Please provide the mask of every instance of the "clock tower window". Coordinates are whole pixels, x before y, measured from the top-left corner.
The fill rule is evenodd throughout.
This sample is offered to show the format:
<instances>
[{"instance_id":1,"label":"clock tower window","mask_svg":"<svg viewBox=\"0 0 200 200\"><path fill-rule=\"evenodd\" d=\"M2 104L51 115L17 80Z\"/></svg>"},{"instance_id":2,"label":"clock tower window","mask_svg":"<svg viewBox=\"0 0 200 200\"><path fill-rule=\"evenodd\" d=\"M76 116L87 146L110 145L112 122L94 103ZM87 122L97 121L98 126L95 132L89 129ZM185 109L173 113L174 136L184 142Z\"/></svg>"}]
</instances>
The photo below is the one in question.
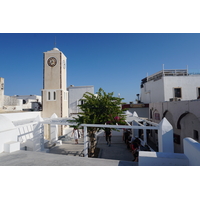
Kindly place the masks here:
<instances>
[{"instance_id":1,"label":"clock tower window","mask_svg":"<svg viewBox=\"0 0 200 200\"><path fill-rule=\"evenodd\" d=\"M56 92L54 90L53 95L54 93L53 100L56 100Z\"/></svg>"},{"instance_id":2,"label":"clock tower window","mask_svg":"<svg viewBox=\"0 0 200 200\"><path fill-rule=\"evenodd\" d=\"M50 90L52 91L47 91L47 101L56 101L56 91L54 90Z\"/></svg>"}]
</instances>

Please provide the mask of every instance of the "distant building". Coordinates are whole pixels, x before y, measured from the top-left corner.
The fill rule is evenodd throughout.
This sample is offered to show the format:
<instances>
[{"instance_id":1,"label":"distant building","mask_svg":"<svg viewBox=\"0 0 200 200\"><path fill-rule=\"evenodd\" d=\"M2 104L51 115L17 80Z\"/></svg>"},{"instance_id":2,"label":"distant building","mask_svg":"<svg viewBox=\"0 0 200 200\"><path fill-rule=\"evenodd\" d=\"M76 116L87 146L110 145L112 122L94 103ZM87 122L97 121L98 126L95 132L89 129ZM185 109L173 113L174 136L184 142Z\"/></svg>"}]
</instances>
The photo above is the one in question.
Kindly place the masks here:
<instances>
[{"instance_id":1,"label":"distant building","mask_svg":"<svg viewBox=\"0 0 200 200\"><path fill-rule=\"evenodd\" d=\"M153 122L158 123L165 117L170 123L173 127L174 133L174 151L177 153L183 153L183 138L190 137L200 143L200 113L198 108L200 107L200 102L199 98L200 94L200 74L188 74L187 70L162 70L152 75L142 79L141 88L141 102L145 103L149 103L149 119ZM153 143L156 145L158 141L157 131L148 131L147 139L149 143Z\"/></svg>"},{"instance_id":2,"label":"distant building","mask_svg":"<svg viewBox=\"0 0 200 200\"><path fill-rule=\"evenodd\" d=\"M2 113L7 112L26 111L41 111L42 107L41 102L41 96L35 95L18 95L10 96L4 95L4 78L1 78L0 76L0 112Z\"/></svg>"},{"instance_id":3,"label":"distant building","mask_svg":"<svg viewBox=\"0 0 200 200\"><path fill-rule=\"evenodd\" d=\"M148 118L149 116L149 104L143 104L141 103L137 104L133 104L131 101L130 104L122 104L122 109L126 109L130 112L132 113L136 112L138 115L139 116L143 118Z\"/></svg>"},{"instance_id":4,"label":"distant building","mask_svg":"<svg viewBox=\"0 0 200 200\"><path fill-rule=\"evenodd\" d=\"M71 86L67 88L69 95L69 116L73 116L71 115L76 114L80 112L81 111L79 107L77 106L80 105L83 103L82 97L83 99L83 94L87 92L94 94L94 86L75 86L71 85Z\"/></svg>"},{"instance_id":5,"label":"distant building","mask_svg":"<svg viewBox=\"0 0 200 200\"><path fill-rule=\"evenodd\" d=\"M188 74L188 71L185 69L181 70L177 70L173 69L175 70L163 70L156 73L143 79L142 78L141 87L141 102L146 103L150 103L170 101L179 101L197 99L200 95L200 74Z\"/></svg>"},{"instance_id":6,"label":"distant building","mask_svg":"<svg viewBox=\"0 0 200 200\"><path fill-rule=\"evenodd\" d=\"M0 76L0 111L1 113L5 112L9 112L22 111L22 100L17 99L16 97L12 97L10 96L4 95L4 78L1 78Z\"/></svg>"}]
</instances>

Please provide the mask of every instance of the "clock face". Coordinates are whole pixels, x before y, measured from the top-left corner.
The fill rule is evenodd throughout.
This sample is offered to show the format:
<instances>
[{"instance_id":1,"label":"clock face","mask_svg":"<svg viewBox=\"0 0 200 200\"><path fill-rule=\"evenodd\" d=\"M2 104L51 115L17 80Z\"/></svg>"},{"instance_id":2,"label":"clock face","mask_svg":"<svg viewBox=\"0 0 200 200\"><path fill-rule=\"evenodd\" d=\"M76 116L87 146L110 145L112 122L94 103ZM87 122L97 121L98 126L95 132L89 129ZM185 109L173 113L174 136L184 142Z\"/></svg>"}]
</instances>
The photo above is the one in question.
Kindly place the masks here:
<instances>
[{"instance_id":1,"label":"clock face","mask_svg":"<svg viewBox=\"0 0 200 200\"><path fill-rule=\"evenodd\" d=\"M65 70L66 65L65 60L63 60L63 67Z\"/></svg>"},{"instance_id":2,"label":"clock face","mask_svg":"<svg viewBox=\"0 0 200 200\"><path fill-rule=\"evenodd\" d=\"M54 67L57 63L57 62L56 58L52 57L51 57L47 60L47 64L51 67Z\"/></svg>"}]
</instances>

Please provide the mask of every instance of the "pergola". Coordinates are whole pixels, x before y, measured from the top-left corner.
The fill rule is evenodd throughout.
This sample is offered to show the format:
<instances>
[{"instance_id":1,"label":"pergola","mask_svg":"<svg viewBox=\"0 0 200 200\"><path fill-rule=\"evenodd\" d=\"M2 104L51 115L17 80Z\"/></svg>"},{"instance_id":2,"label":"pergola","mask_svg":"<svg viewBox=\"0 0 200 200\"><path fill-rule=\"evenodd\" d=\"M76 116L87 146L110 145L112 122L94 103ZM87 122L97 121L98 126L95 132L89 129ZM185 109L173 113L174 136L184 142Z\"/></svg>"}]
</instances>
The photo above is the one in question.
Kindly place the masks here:
<instances>
[{"instance_id":1,"label":"pergola","mask_svg":"<svg viewBox=\"0 0 200 200\"><path fill-rule=\"evenodd\" d=\"M146 130L158 130L158 151L161 152L169 152L173 153L174 152L173 139L173 129L171 125L167 120L165 117L159 124L151 122L145 119L137 117L137 116L133 114L132 117L130 114L126 119L127 125L121 125L115 124L117 125L99 124L82 124L79 126L84 127L84 133L88 133L87 132L87 128L90 127L108 128L123 129L133 129L137 130L141 129L144 130L144 142L146 145L147 141L147 137ZM73 119L71 118L48 118L41 122L42 124L59 125L78 125L75 123L70 122L68 121ZM89 156L88 155L88 135L84 134L84 148L83 152L85 157ZM146 126L147 124L149 125L150 124L152 126ZM131 123L135 124L133 125L129 124Z\"/></svg>"}]
</instances>

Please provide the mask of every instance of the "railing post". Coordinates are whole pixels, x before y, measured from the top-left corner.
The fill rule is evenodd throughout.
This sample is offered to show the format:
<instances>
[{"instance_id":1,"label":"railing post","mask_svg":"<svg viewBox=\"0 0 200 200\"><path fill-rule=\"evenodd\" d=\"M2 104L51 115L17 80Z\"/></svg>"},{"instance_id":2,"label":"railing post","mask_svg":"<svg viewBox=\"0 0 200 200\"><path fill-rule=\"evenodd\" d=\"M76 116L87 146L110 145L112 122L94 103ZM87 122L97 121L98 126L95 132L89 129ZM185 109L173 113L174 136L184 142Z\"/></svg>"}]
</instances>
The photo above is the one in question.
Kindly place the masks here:
<instances>
[{"instance_id":1,"label":"railing post","mask_svg":"<svg viewBox=\"0 0 200 200\"><path fill-rule=\"evenodd\" d=\"M88 141L87 130L87 126L84 126L84 157L88 157Z\"/></svg>"}]
</instances>

